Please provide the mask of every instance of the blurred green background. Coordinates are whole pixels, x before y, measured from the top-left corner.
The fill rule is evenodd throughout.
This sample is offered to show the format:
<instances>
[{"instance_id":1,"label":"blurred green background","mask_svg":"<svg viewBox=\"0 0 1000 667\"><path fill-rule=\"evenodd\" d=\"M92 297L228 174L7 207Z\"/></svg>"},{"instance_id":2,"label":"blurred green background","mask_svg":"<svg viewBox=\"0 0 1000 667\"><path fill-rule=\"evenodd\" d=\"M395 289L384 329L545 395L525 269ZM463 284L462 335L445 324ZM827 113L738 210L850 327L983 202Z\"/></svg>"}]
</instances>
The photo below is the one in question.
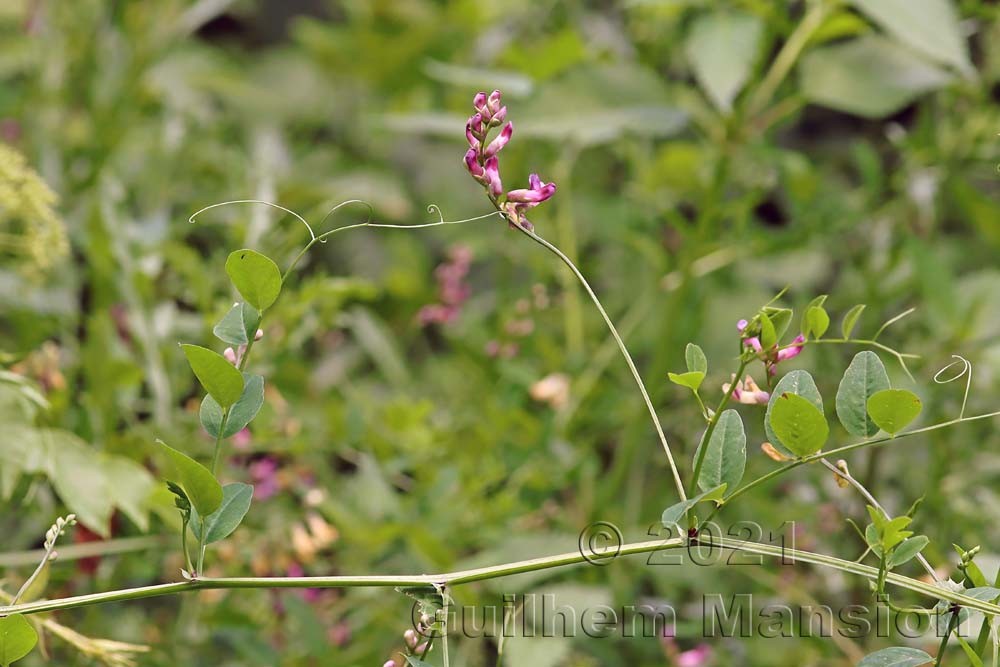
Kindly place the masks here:
<instances>
[{"instance_id":1,"label":"blurred green background","mask_svg":"<svg viewBox=\"0 0 1000 667\"><path fill-rule=\"evenodd\" d=\"M298 221L262 206L234 205L187 218L201 207L233 198L277 201L318 224L330 207L345 199L367 199L381 222L408 224L433 220L432 202L451 220L487 213L490 205L463 168L464 125L475 91L502 88L516 131L502 158L506 187L525 187L529 170L558 183L558 194L531 216L539 232L577 259L627 338L686 473L702 426L687 391L666 382L666 371L682 369L684 343L696 340L709 354L712 403L735 365L735 324L787 284L786 304L800 307L823 292L835 314L866 302L861 334L911 306L916 312L887 331L883 341L923 357L913 365L916 386L886 357L893 380L925 398L924 424L954 417L961 401L961 383L935 386L931 376L957 352L976 364L969 413L994 409L1000 362L1000 186L1000 25L997 4L986 0L698 1L168 0L6 0L0 4L0 384L0 519L8 593L31 571L29 551L60 512L75 511L85 526L76 541L110 538L100 558L58 560L46 594L52 598L178 578L177 518L157 473L156 436L206 460L213 445L197 424L201 393L176 342L212 344L211 329L234 299L222 265L230 250L252 246L286 265L309 237ZM266 407L229 456L222 477L258 486L245 526L210 554L213 575L435 573L576 549L578 532L594 520L614 521L630 540L653 539L661 511L675 500L668 470L639 396L600 318L561 264L500 222L488 221L421 231L358 230L316 248L287 285L251 362L267 379ZM711 665L847 665L890 639L702 638L702 595L752 593L761 603L841 605L868 600L867 584L805 567L654 566L632 557L606 567L582 567L463 587L453 592L459 604L498 604L501 593L558 592L561 604L671 604L678 612L677 640L606 638L511 639L504 666L677 665L676 654L707 640ZM411 601L389 589L309 593L256 591L207 593L62 612L56 619L82 633L152 646L133 658L140 665L380 665L401 647ZM952 543L983 546L983 570L996 571L1000 546L1000 456L992 423L978 422L853 455L851 469L897 514L924 495L914 528L932 537L927 558L953 575ZM854 559L863 546L844 518L865 516L863 503L818 467L786 476L722 515L722 525L753 519L768 532L794 520L797 546ZM854 349L818 345L787 366L812 370L829 405ZM764 437L760 407L741 407L749 432L748 480L776 465L758 450ZM477 637L452 642L452 665L495 665L496 642ZM94 657L48 633L54 665L123 664L105 649ZM456 285L468 295L449 322L428 324L423 316ZM363 220L363 207L345 207L322 228ZM837 425L833 442L851 441Z\"/></svg>"}]
</instances>

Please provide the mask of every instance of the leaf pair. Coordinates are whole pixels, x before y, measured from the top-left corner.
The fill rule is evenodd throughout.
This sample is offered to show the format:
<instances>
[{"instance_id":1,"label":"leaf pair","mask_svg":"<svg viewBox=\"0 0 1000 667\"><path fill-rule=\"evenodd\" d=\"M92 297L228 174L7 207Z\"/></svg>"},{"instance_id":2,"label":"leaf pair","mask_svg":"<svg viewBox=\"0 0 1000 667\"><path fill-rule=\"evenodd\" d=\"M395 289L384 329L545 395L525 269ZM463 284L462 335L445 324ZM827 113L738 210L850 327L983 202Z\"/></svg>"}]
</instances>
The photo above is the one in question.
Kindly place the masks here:
<instances>
[{"instance_id":1,"label":"leaf pair","mask_svg":"<svg viewBox=\"0 0 1000 667\"><path fill-rule=\"evenodd\" d=\"M686 346L685 353L685 359L687 372L678 374L676 373L668 373L668 377L671 382L678 385L687 387L693 391L697 392L706 376L708 366L706 357L702 349L696 344L690 343Z\"/></svg>"},{"instance_id":2,"label":"leaf pair","mask_svg":"<svg viewBox=\"0 0 1000 667\"><path fill-rule=\"evenodd\" d=\"M890 382L883 363L873 351L862 351L855 356L845 373L838 389L836 404L838 418L849 433L861 437L871 437L881 429L892 435L898 433L918 416L922 408L921 400L910 391L890 388Z\"/></svg>"},{"instance_id":3,"label":"leaf pair","mask_svg":"<svg viewBox=\"0 0 1000 667\"><path fill-rule=\"evenodd\" d=\"M240 483L233 483L222 486L207 468L181 452L159 441L171 462L180 488L190 505L190 525L195 537L201 540L204 532L206 544L223 539L234 531L248 512L252 500L253 486ZM175 492L182 504L182 495ZM183 512L188 508L178 506Z\"/></svg>"}]
</instances>

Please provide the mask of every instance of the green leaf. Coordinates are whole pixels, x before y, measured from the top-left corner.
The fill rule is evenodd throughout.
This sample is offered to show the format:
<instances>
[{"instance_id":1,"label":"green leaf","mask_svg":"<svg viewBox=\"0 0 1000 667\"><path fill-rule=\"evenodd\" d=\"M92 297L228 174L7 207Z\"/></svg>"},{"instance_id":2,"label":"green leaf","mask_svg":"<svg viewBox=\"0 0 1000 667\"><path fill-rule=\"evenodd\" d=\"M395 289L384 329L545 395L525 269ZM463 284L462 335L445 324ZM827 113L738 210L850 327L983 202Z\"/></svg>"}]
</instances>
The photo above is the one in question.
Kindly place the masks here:
<instances>
[{"instance_id":1,"label":"green leaf","mask_svg":"<svg viewBox=\"0 0 1000 667\"><path fill-rule=\"evenodd\" d=\"M836 411L839 419L847 431L853 435L861 437L869 437L876 434L879 428L868 414L867 407L868 401L875 393L890 388L890 382L884 365L875 352L863 351L855 356L847 369L840 383L836 397Z\"/></svg>"},{"instance_id":2,"label":"green leaf","mask_svg":"<svg viewBox=\"0 0 1000 667\"><path fill-rule=\"evenodd\" d=\"M844 339L850 339L854 329L861 315L866 308L866 304L857 304L850 309L845 315L842 321L841 330Z\"/></svg>"},{"instance_id":3,"label":"green leaf","mask_svg":"<svg viewBox=\"0 0 1000 667\"><path fill-rule=\"evenodd\" d=\"M777 344L778 336L774 325L769 317L766 313L762 312L759 315L761 327L760 343L765 350L772 348Z\"/></svg>"},{"instance_id":4,"label":"green leaf","mask_svg":"<svg viewBox=\"0 0 1000 667\"><path fill-rule=\"evenodd\" d=\"M922 650L908 647L892 647L875 652L866 656L859 662L857 667L918 667L932 661L932 657Z\"/></svg>"},{"instance_id":5,"label":"green leaf","mask_svg":"<svg viewBox=\"0 0 1000 667\"><path fill-rule=\"evenodd\" d=\"M716 487L684 501L679 502L665 509L661 516L662 525L669 528L677 524L689 510L699 503L709 501L718 503L723 499L727 484L724 483Z\"/></svg>"},{"instance_id":6,"label":"green leaf","mask_svg":"<svg viewBox=\"0 0 1000 667\"><path fill-rule=\"evenodd\" d=\"M12 615L0 618L0 666L5 667L29 654L37 643L38 639L37 632L28 620L21 614L12 614Z\"/></svg>"},{"instance_id":7,"label":"green leaf","mask_svg":"<svg viewBox=\"0 0 1000 667\"><path fill-rule=\"evenodd\" d=\"M222 341L233 346L245 345L248 341L247 333L243 323L242 302L234 305L213 329L213 334Z\"/></svg>"},{"instance_id":8,"label":"green leaf","mask_svg":"<svg viewBox=\"0 0 1000 667\"><path fill-rule=\"evenodd\" d=\"M822 306L810 306L807 310L805 316L807 324L803 333L806 338L820 339L828 329L830 324L830 318L828 314Z\"/></svg>"},{"instance_id":9,"label":"green leaf","mask_svg":"<svg viewBox=\"0 0 1000 667\"><path fill-rule=\"evenodd\" d=\"M699 389L705 377L705 372L695 371L678 374L674 373L668 373L668 377L671 382L678 385L687 387L695 391Z\"/></svg>"},{"instance_id":10,"label":"green leaf","mask_svg":"<svg viewBox=\"0 0 1000 667\"><path fill-rule=\"evenodd\" d=\"M856 7L894 37L916 51L942 64L953 66L960 71L968 73L973 69L969 59L967 42L957 13L950 0L852 0Z\"/></svg>"},{"instance_id":11,"label":"green leaf","mask_svg":"<svg viewBox=\"0 0 1000 667\"><path fill-rule=\"evenodd\" d=\"M763 309L774 328L776 341L781 339L789 327L793 317L793 310L786 308L771 307L769 306Z\"/></svg>"},{"instance_id":12,"label":"green leaf","mask_svg":"<svg viewBox=\"0 0 1000 667\"><path fill-rule=\"evenodd\" d=\"M868 546L877 557L881 558L883 552L882 548L881 539L877 527L873 524L867 524L865 531L865 540Z\"/></svg>"},{"instance_id":13,"label":"green leaf","mask_svg":"<svg viewBox=\"0 0 1000 667\"><path fill-rule=\"evenodd\" d=\"M879 35L866 35L847 42L812 50L803 57L800 67L800 88L808 101L837 110L869 118L881 118L896 112L923 94L944 87L954 78L946 71L915 56L913 52L891 40Z\"/></svg>"},{"instance_id":14,"label":"green leaf","mask_svg":"<svg viewBox=\"0 0 1000 667\"><path fill-rule=\"evenodd\" d=\"M218 509L203 521L196 508L192 510L190 525L195 538L201 540L203 524L206 536L206 543L211 543L219 541L229 536L240 524L250 508L253 494L253 486L241 483L226 484L222 489L223 497L221 504Z\"/></svg>"},{"instance_id":15,"label":"green leaf","mask_svg":"<svg viewBox=\"0 0 1000 667\"><path fill-rule=\"evenodd\" d=\"M698 83L719 110L726 113L732 111L733 101L744 86L755 64L760 48L763 26L759 18L748 14L729 12L717 12L699 17L691 27L685 46L685 52Z\"/></svg>"},{"instance_id":16,"label":"green leaf","mask_svg":"<svg viewBox=\"0 0 1000 667\"><path fill-rule=\"evenodd\" d=\"M735 488L743 477L746 461L746 436L743 423L737 411L730 409L722 413L709 441L703 464L698 481L699 487L704 491L715 488L724 483L730 488ZM697 461L701 446L694 454Z\"/></svg>"},{"instance_id":17,"label":"green leaf","mask_svg":"<svg viewBox=\"0 0 1000 667\"><path fill-rule=\"evenodd\" d=\"M207 392L224 408L228 408L240 398L244 388L244 381L241 372L237 369L221 355L204 347L188 344L180 344L193 371Z\"/></svg>"},{"instance_id":18,"label":"green leaf","mask_svg":"<svg viewBox=\"0 0 1000 667\"><path fill-rule=\"evenodd\" d=\"M770 415L771 426L779 438L782 444L799 457L810 455L822 449L829 434L829 428L824 414L808 399L792 393L783 393L776 400Z\"/></svg>"},{"instance_id":19,"label":"green leaf","mask_svg":"<svg viewBox=\"0 0 1000 667\"><path fill-rule=\"evenodd\" d=\"M230 254L225 265L226 271L234 285L246 301L259 311L263 311L272 305L279 295L282 286L280 270L270 258L250 249L241 249Z\"/></svg>"},{"instance_id":20,"label":"green leaf","mask_svg":"<svg viewBox=\"0 0 1000 667\"><path fill-rule=\"evenodd\" d=\"M429 663L413 656L405 656L409 666L412 667L431 667L433 666Z\"/></svg>"},{"instance_id":21,"label":"green leaf","mask_svg":"<svg viewBox=\"0 0 1000 667\"><path fill-rule=\"evenodd\" d=\"M707 375L708 362L703 350L697 345L693 343L688 343L685 349L685 359L688 372L700 372Z\"/></svg>"},{"instance_id":22,"label":"green leaf","mask_svg":"<svg viewBox=\"0 0 1000 667\"><path fill-rule=\"evenodd\" d=\"M245 384L243 392L239 399L230 409L226 427L222 434L222 438L228 438L236 434L250 423L257 414L262 406L264 399L264 380L262 376L256 375L244 374ZM208 434L213 437L218 437L224 414L220 405L210 395L206 395L202 402L199 415L202 424Z\"/></svg>"},{"instance_id":23,"label":"green leaf","mask_svg":"<svg viewBox=\"0 0 1000 667\"><path fill-rule=\"evenodd\" d=\"M185 454L171 447L159 439L157 442L163 447L174 469L179 484L188 496L193 507L202 516L209 516L218 509L223 499L223 489L212 473L205 467Z\"/></svg>"},{"instance_id":24,"label":"green leaf","mask_svg":"<svg viewBox=\"0 0 1000 667\"><path fill-rule=\"evenodd\" d=\"M774 405L779 397L784 393L790 393L802 396L807 399L822 412L823 408L823 400L813 378L806 370L796 370L788 373L779 380L772 393L766 409L764 422L766 435L769 441L780 453L790 456L795 456L782 442L771 426L771 415Z\"/></svg>"},{"instance_id":25,"label":"green leaf","mask_svg":"<svg viewBox=\"0 0 1000 667\"><path fill-rule=\"evenodd\" d=\"M827 299L827 295L819 295L809 302L803 311L800 324L800 330L803 335L808 338L811 330L810 325L809 312L812 307L823 307Z\"/></svg>"},{"instance_id":26,"label":"green leaf","mask_svg":"<svg viewBox=\"0 0 1000 667\"><path fill-rule=\"evenodd\" d=\"M907 562L916 556L929 544L930 540L926 536L920 535L908 538L898 545L889 557L888 565L890 568L895 568Z\"/></svg>"},{"instance_id":27,"label":"green leaf","mask_svg":"<svg viewBox=\"0 0 1000 667\"><path fill-rule=\"evenodd\" d=\"M922 409L922 404L919 398L914 393L907 390L895 389L886 389L876 393L869 398L867 404L868 412L875 424L888 433L894 435L902 430L918 416Z\"/></svg>"}]
</instances>

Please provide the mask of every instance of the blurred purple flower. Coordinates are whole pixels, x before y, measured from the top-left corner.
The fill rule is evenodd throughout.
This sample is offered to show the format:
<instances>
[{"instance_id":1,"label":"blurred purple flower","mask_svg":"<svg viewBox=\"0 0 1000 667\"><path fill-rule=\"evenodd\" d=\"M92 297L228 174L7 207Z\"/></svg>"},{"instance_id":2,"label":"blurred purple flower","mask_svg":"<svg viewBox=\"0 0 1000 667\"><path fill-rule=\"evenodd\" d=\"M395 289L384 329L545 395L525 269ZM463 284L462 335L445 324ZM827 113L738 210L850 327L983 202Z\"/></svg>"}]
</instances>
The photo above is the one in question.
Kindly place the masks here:
<instances>
[{"instance_id":1,"label":"blurred purple flower","mask_svg":"<svg viewBox=\"0 0 1000 667\"><path fill-rule=\"evenodd\" d=\"M254 493L255 499L261 501L266 500L274 496L279 491L279 486L277 477L278 463L274 458L267 456L252 462L249 466L249 472L254 484Z\"/></svg>"}]
</instances>

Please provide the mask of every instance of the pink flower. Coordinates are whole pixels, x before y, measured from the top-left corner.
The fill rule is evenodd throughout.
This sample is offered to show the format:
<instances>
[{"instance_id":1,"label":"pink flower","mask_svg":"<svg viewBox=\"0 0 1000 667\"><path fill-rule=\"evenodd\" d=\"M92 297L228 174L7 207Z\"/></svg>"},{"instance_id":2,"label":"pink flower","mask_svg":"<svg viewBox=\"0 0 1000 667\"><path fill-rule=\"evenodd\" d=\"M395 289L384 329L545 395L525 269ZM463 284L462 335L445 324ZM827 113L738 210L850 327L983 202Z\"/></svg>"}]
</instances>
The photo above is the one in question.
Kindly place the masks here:
<instances>
[{"instance_id":1,"label":"pink flower","mask_svg":"<svg viewBox=\"0 0 1000 667\"><path fill-rule=\"evenodd\" d=\"M487 96L486 93L481 91L477 93L474 97L473 104L477 111L485 115L486 111Z\"/></svg>"},{"instance_id":2,"label":"pink flower","mask_svg":"<svg viewBox=\"0 0 1000 667\"><path fill-rule=\"evenodd\" d=\"M519 226L530 231L534 227L525 217L525 211L551 198L557 189L555 183L543 183L536 173L529 176L529 188L510 190L503 199L503 189L497 155L512 138L513 124L508 122L489 144L484 145L492 128L503 124L507 114L507 107L501 104L501 91L495 90L487 96L484 92L477 93L472 101L476 111L466 124L466 137L470 146L464 157L464 162L471 175L488 189L492 201L506 216L511 226Z\"/></svg>"},{"instance_id":3,"label":"pink flower","mask_svg":"<svg viewBox=\"0 0 1000 667\"><path fill-rule=\"evenodd\" d=\"M770 394L760 388L748 374L742 382L736 382L732 395L733 399L742 404L749 405L760 405L767 404L770 398ZM723 392L728 392L731 384L727 383L722 386Z\"/></svg>"},{"instance_id":4,"label":"pink flower","mask_svg":"<svg viewBox=\"0 0 1000 667\"><path fill-rule=\"evenodd\" d=\"M737 322L737 330L740 334L745 330L748 325L748 321L746 319L742 319Z\"/></svg>"},{"instance_id":5,"label":"pink flower","mask_svg":"<svg viewBox=\"0 0 1000 667\"><path fill-rule=\"evenodd\" d=\"M676 663L678 667L703 667L708 664L712 654L711 647L707 644L700 644L694 648L683 652L678 655Z\"/></svg>"},{"instance_id":6,"label":"pink flower","mask_svg":"<svg viewBox=\"0 0 1000 667\"><path fill-rule=\"evenodd\" d=\"M487 110L491 119L496 113L498 113L501 107L501 98L502 94L500 90L493 90L487 99L486 104Z\"/></svg>"},{"instance_id":7,"label":"pink flower","mask_svg":"<svg viewBox=\"0 0 1000 667\"><path fill-rule=\"evenodd\" d=\"M804 336L801 334L795 338L790 346L782 349L778 350L776 358L778 362L794 358L802 352L805 340Z\"/></svg>"},{"instance_id":8,"label":"pink flower","mask_svg":"<svg viewBox=\"0 0 1000 667\"><path fill-rule=\"evenodd\" d=\"M484 164L486 182L489 188L490 193L495 197L499 197L502 193L503 189L500 177L498 160L496 156L492 156L487 159Z\"/></svg>"},{"instance_id":9,"label":"pink flower","mask_svg":"<svg viewBox=\"0 0 1000 667\"><path fill-rule=\"evenodd\" d=\"M486 130L483 122L483 118L480 113L476 113L467 121L466 128L466 137L472 147L477 147L481 141L485 138Z\"/></svg>"},{"instance_id":10,"label":"pink flower","mask_svg":"<svg viewBox=\"0 0 1000 667\"><path fill-rule=\"evenodd\" d=\"M529 178L530 189L521 189L513 190L507 193L507 201L525 205L525 208L530 208L536 206L552 197L557 189L555 183L543 183L537 174L532 173Z\"/></svg>"},{"instance_id":11,"label":"pink flower","mask_svg":"<svg viewBox=\"0 0 1000 667\"><path fill-rule=\"evenodd\" d=\"M465 161L467 168L472 176L477 180L481 182L485 182L485 171L478 161L479 154L477 148L470 148L465 155Z\"/></svg>"},{"instance_id":12,"label":"pink flower","mask_svg":"<svg viewBox=\"0 0 1000 667\"><path fill-rule=\"evenodd\" d=\"M498 153L509 141L512 135L513 129L512 123L507 123L507 124L500 133L485 149L485 154L487 158L492 157Z\"/></svg>"},{"instance_id":13,"label":"pink flower","mask_svg":"<svg viewBox=\"0 0 1000 667\"><path fill-rule=\"evenodd\" d=\"M250 476L254 483L255 488L254 493L255 499L262 501L272 497L278 492L279 486L277 477L278 465L277 461L273 458L269 457L264 457L250 464L249 469Z\"/></svg>"},{"instance_id":14,"label":"pink flower","mask_svg":"<svg viewBox=\"0 0 1000 667\"><path fill-rule=\"evenodd\" d=\"M758 353L762 352L762 347L760 341L758 337L751 337L744 340L744 345L751 348Z\"/></svg>"}]
</instances>

